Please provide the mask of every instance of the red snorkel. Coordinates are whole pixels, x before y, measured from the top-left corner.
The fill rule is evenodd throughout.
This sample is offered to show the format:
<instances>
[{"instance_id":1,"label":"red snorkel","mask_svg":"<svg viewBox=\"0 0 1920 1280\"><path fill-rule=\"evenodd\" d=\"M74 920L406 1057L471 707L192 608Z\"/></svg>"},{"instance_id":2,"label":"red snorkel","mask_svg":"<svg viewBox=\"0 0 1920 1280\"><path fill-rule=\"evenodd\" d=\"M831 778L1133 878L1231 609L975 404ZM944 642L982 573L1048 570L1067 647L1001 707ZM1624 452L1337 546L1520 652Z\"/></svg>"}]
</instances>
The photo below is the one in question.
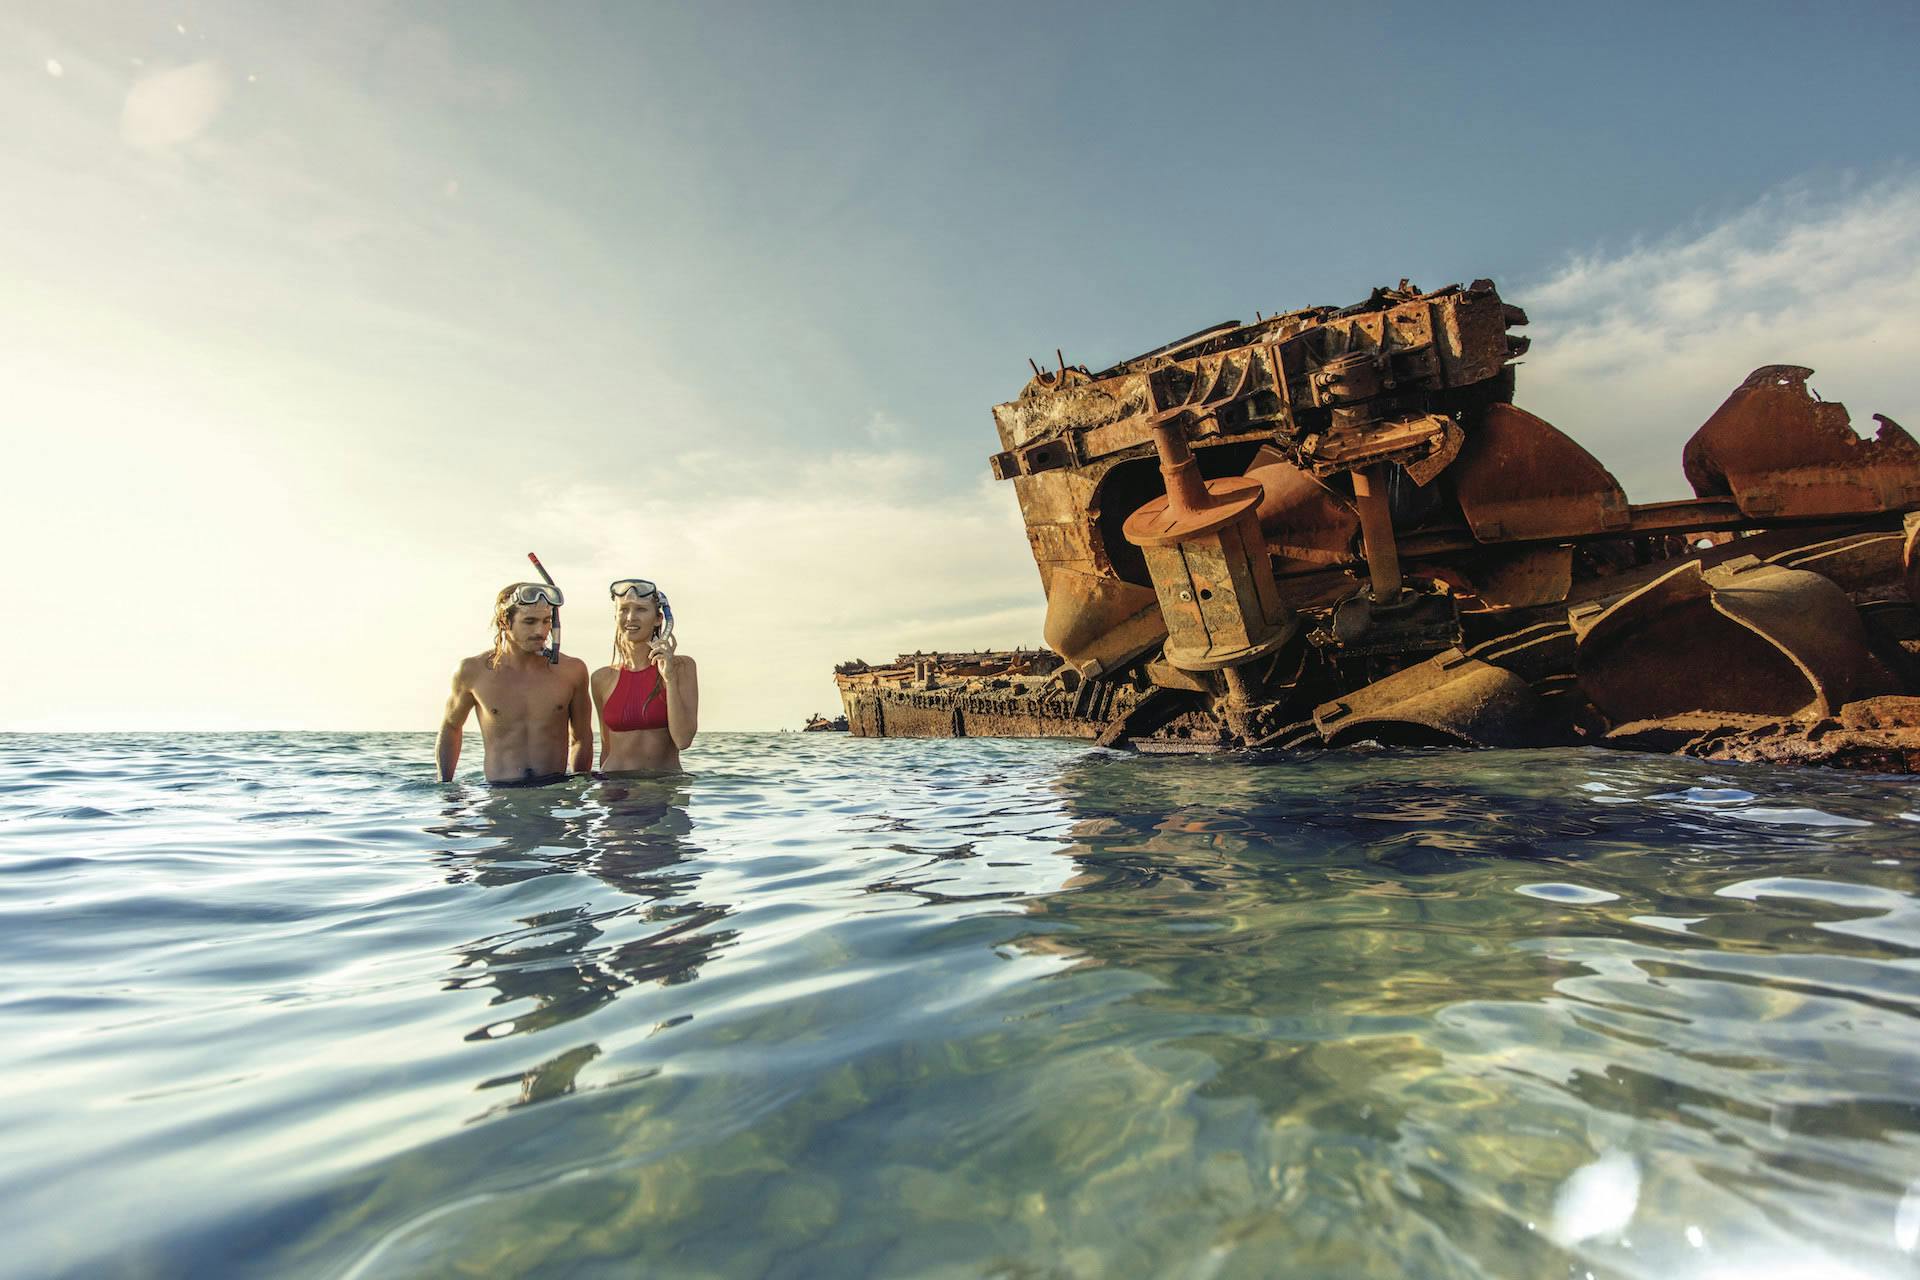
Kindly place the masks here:
<instances>
[{"instance_id":1,"label":"red snorkel","mask_svg":"<svg viewBox=\"0 0 1920 1280\"><path fill-rule=\"evenodd\" d=\"M557 665L560 653L561 626L559 612L559 605L555 604L552 609L552 627L549 645L545 651L550 665ZM545 583L555 591L556 597L560 596L560 590L535 553L529 552L528 557Z\"/></svg>"}]
</instances>

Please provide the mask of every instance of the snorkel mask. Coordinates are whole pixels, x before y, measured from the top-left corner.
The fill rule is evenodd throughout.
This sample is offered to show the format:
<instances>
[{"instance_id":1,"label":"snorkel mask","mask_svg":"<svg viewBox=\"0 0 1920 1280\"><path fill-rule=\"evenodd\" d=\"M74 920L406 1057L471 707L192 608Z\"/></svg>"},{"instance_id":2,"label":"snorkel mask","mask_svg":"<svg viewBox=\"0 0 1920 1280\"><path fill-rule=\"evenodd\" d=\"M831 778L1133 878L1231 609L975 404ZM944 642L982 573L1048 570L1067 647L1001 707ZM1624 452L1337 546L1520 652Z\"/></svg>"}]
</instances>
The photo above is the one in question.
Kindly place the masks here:
<instances>
[{"instance_id":1,"label":"snorkel mask","mask_svg":"<svg viewBox=\"0 0 1920 1280\"><path fill-rule=\"evenodd\" d=\"M556 665L559 659L561 632L560 607L564 600L564 596L535 554L529 551L528 557L545 584L525 583L517 584L513 597L514 604L529 605L545 602L552 607L552 625L548 647L544 651L550 665Z\"/></svg>"},{"instance_id":2,"label":"snorkel mask","mask_svg":"<svg viewBox=\"0 0 1920 1280\"><path fill-rule=\"evenodd\" d=\"M556 607L563 602L564 597L557 589L542 583L523 582L514 584L510 588L509 603L516 606L530 606L542 603Z\"/></svg>"}]
</instances>

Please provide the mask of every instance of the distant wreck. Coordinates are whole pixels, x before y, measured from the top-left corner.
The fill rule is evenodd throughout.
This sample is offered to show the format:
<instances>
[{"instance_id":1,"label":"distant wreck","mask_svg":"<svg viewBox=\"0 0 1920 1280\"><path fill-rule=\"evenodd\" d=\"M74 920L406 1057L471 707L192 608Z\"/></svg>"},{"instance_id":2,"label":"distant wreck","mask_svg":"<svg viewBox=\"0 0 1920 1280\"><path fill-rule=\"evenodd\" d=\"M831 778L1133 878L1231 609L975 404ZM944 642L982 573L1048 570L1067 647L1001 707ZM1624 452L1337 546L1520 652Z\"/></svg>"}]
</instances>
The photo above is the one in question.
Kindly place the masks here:
<instances>
[{"instance_id":1,"label":"distant wreck","mask_svg":"<svg viewBox=\"0 0 1920 1280\"><path fill-rule=\"evenodd\" d=\"M1855 435L1845 408L1809 393L1810 368L1775 364L1754 371L1684 446L1682 464L1696 498L1635 506L1591 453L1513 401L1525 316L1485 280L1426 294L1404 282L1345 309L1322 307L1208 329L1097 373L1059 361L994 411L1001 445L991 470L1014 485L1046 597L1045 649L904 655L885 668L847 662L834 670L853 735L1071 737L1145 751L1302 750L1358 744L1505 746L1589 744L1733 758L1920 772L1920 445L1884 416L1872 440Z\"/></svg>"}]
</instances>

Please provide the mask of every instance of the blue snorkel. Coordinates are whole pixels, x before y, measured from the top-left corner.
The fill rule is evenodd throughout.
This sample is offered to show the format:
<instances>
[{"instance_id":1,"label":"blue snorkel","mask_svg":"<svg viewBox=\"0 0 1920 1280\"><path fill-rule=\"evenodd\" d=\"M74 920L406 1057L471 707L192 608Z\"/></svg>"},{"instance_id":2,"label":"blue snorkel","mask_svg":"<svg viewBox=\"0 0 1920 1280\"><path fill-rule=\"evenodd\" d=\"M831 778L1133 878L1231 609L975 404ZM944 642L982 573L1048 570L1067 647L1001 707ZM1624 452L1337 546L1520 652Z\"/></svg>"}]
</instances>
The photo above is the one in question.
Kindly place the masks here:
<instances>
[{"instance_id":1,"label":"blue snorkel","mask_svg":"<svg viewBox=\"0 0 1920 1280\"><path fill-rule=\"evenodd\" d=\"M561 627L559 606L556 602L552 608L552 626L549 645L544 651L551 666L557 665L560 654ZM528 557L545 583L554 590L556 599L560 598L560 590L535 553L529 552Z\"/></svg>"}]
</instances>

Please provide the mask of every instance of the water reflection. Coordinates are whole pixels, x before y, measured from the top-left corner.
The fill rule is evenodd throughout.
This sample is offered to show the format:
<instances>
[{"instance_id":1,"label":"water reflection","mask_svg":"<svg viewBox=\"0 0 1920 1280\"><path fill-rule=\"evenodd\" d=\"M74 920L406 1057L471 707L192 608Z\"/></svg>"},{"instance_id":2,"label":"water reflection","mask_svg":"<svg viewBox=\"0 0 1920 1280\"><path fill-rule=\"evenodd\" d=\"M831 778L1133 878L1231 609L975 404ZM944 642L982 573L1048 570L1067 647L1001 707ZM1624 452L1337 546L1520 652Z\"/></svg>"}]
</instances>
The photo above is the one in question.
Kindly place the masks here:
<instances>
[{"instance_id":1,"label":"water reflection","mask_svg":"<svg viewBox=\"0 0 1920 1280\"><path fill-rule=\"evenodd\" d=\"M1071 893L1028 904L1050 927L1021 945L1149 979L1103 1017L1168 1051L1204 1057L1196 1097L1258 1110L1266 1125L1230 1152L1250 1178L1237 1200L1248 1224L1285 1214L1291 1259L1371 1273L1486 1274L1537 1274L1601 1262L1626 1275L1676 1274L1715 1239L1883 1262L1920 1142L1919 905L1907 862L1866 856L1888 846L1885 789L1770 774L1767 796L1722 785L1662 787L1662 763L1596 767L1591 792L1527 758L1423 752L1313 765L1311 787L1295 771L1090 757L1061 771L1058 790L1073 820ZM1340 1245L1322 1256L1299 1242L1318 1229Z\"/></svg>"},{"instance_id":2,"label":"water reflection","mask_svg":"<svg viewBox=\"0 0 1920 1280\"><path fill-rule=\"evenodd\" d=\"M733 929L714 927L731 914L728 906L697 900L698 877L688 864L705 851L693 841L685 777L610 779L528 791L477 789L457 793L433 832L451 843L435 855L449 883L501 890L549 877L588 877L614 894L562 890L558 903L515 917L516 927L488 934L459 947L445 990L490 989L495 1017L465 1033L469 1042L548 1032L608 1007L623 991L644 984L673 985L692 981L710 958L737 935ZM570 1045L526 1070L486 1079L480 1088L515 1087L519 1105L573 1093L579 1072L603 1053L597 1042Z\"/></svg>"},{"instance_id":3,"label":"water reflection","mask_svg":"<svg viewBox=\"0 0 1920 1280\"><path fill-rule=\"evenodd\" d=\"M123 1274L227 1274L243 1252L266 1274L1161 1275L1667 1276L1909 1274L1920 1230L1920 950L1909 791L1878 781L1610 755L1405 752L1276 766L1108 758L1071 744L716 738L696 782L577 783L541 792L456 791L409 779L428 742L225 744L189 769L170 744L132 760L119 740L26 765L58 774L0 826L16 997L0 1006L18 1094L6 1112L20 1151L0 1214L37 1274L99 1274L105 1250L129 1256Z\"/></svg>"}]
</instances>

